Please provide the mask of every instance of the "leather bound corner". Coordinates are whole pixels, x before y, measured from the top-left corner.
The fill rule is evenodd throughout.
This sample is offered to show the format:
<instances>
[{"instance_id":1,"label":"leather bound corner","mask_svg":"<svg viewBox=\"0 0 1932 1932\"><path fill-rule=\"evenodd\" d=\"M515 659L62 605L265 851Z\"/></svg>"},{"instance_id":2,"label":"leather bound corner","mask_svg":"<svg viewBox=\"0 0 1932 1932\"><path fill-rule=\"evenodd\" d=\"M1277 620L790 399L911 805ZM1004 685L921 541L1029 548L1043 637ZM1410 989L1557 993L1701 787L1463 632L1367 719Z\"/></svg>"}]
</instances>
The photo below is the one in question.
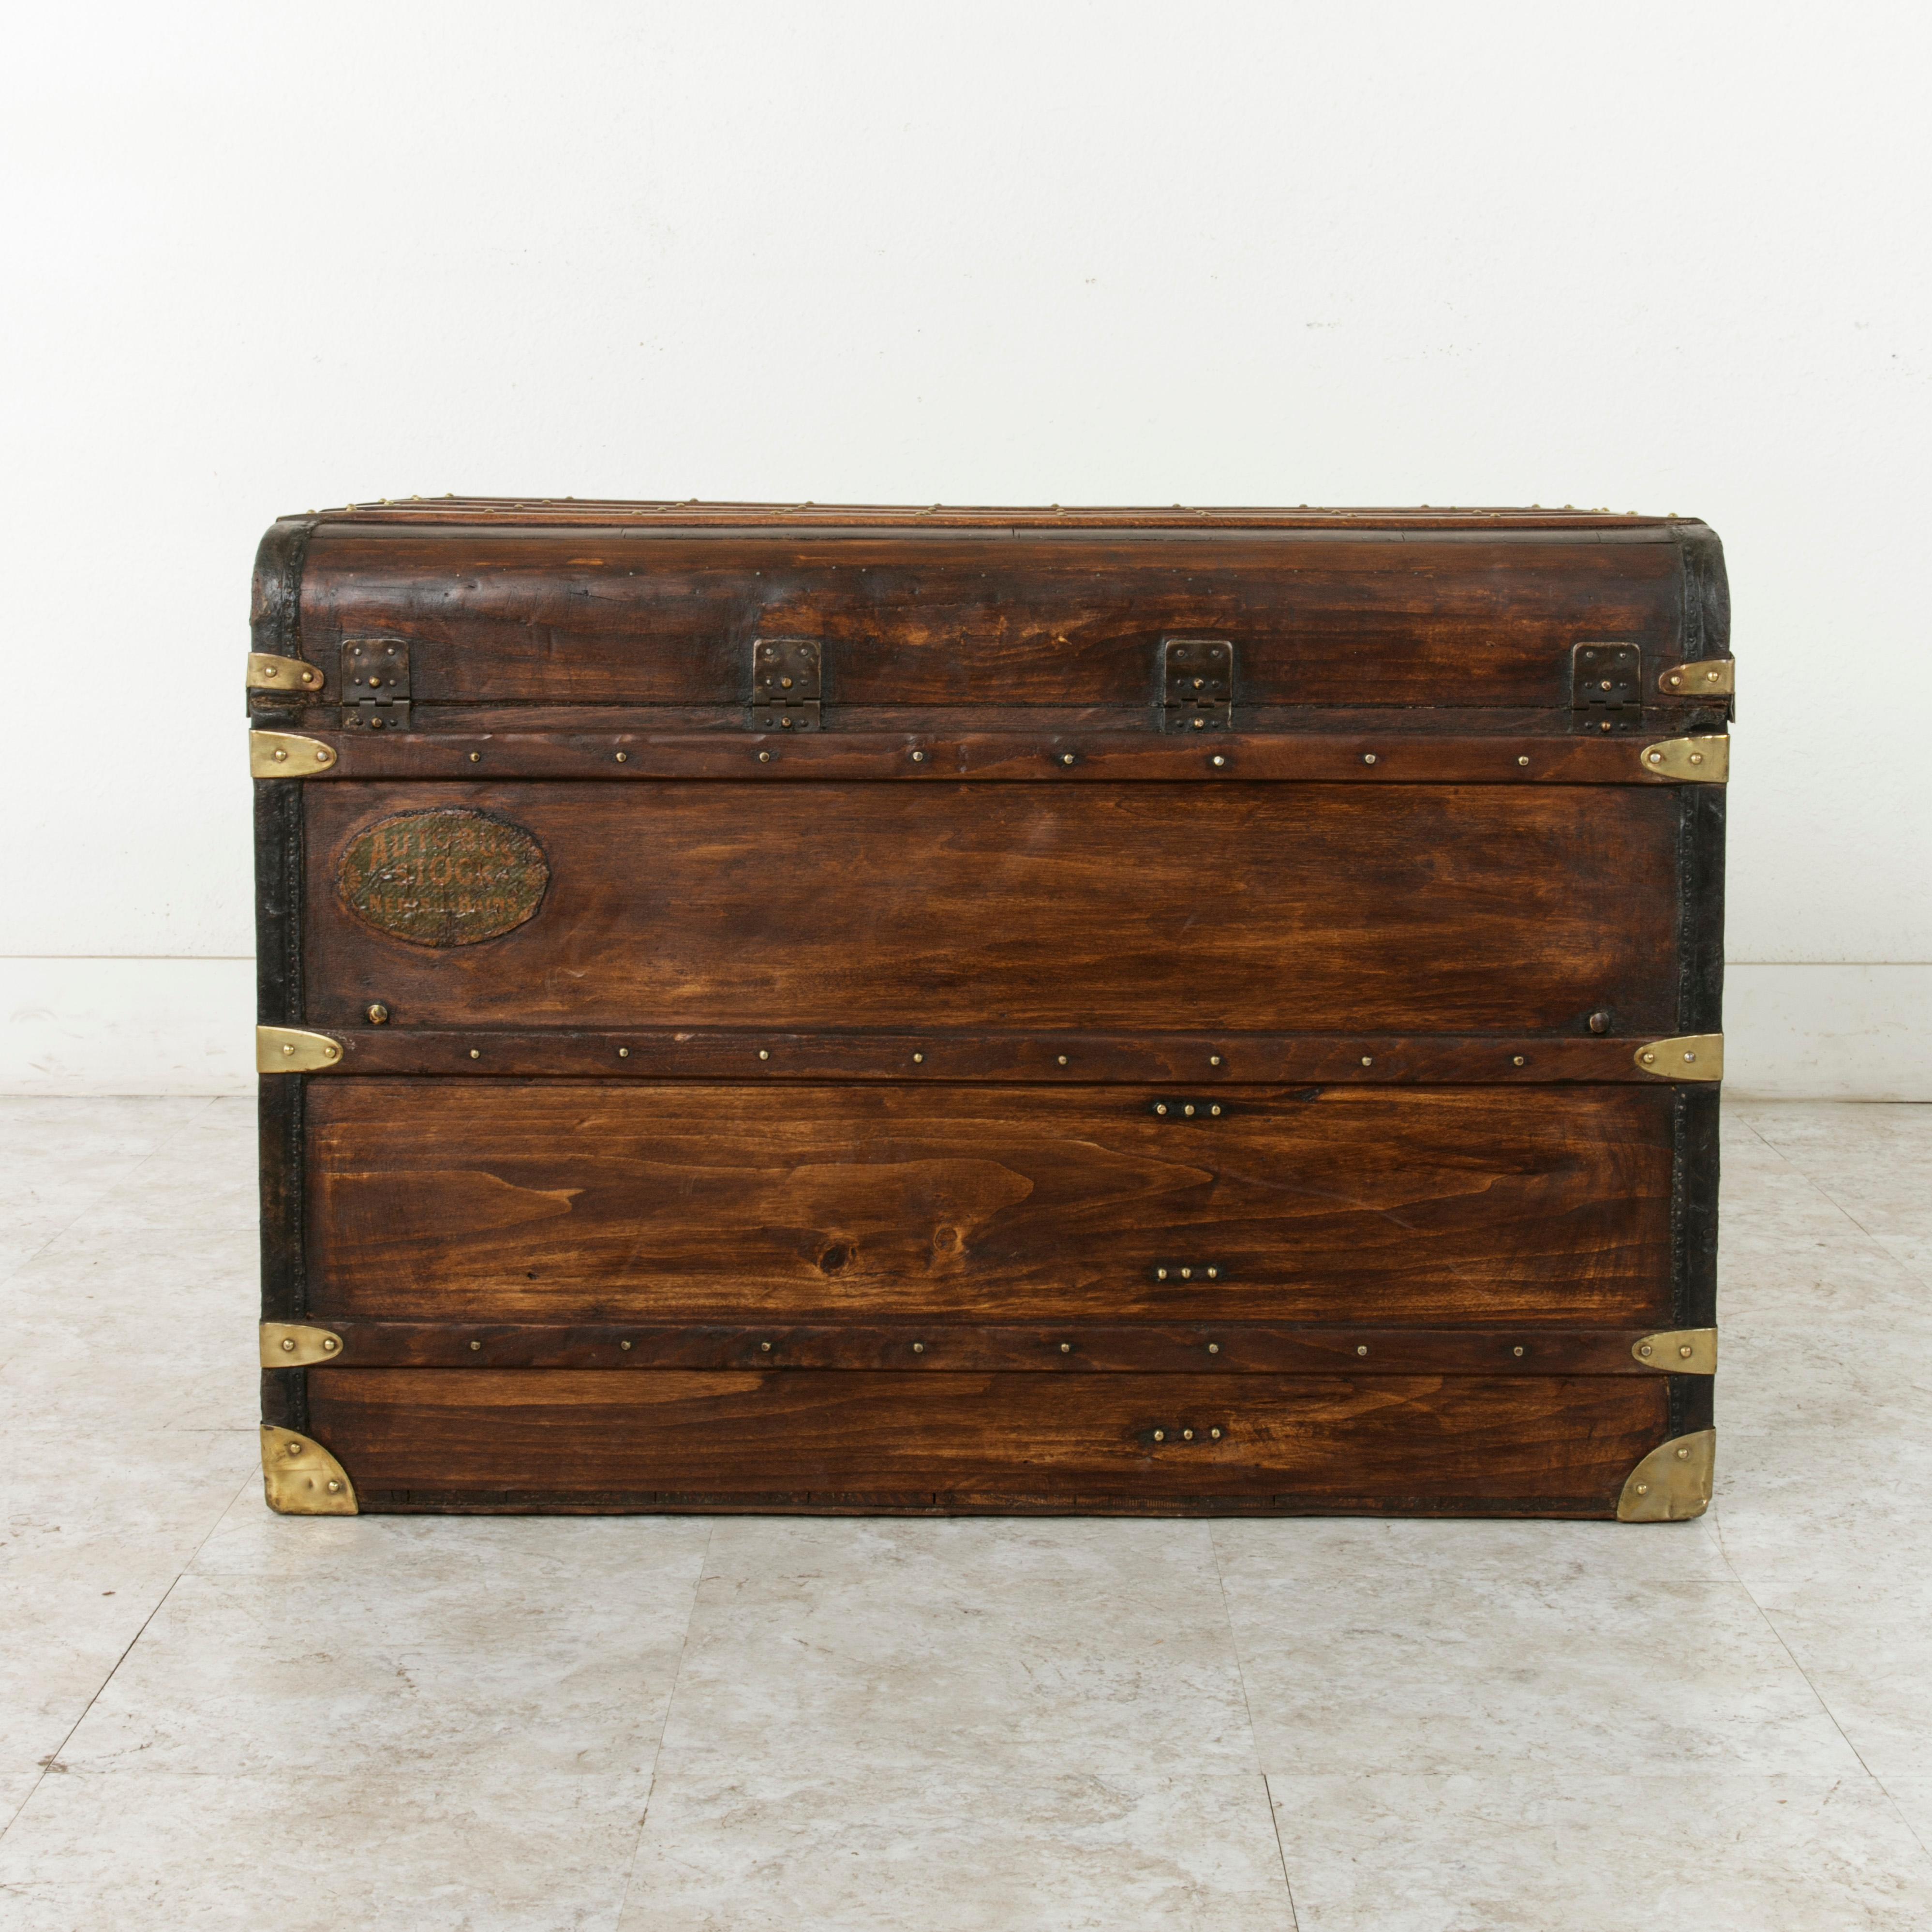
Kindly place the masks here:
<instances>
[{"instance_id":1,"label":"leather bound corner","mask_svg":"<svg viewBox=\"0 0 1932 1932\"><path fill-rule=\"evenodd\" d=\"M261 1449L266 1496L268 1506L278 1513L300 1515L354 1515L360 1514L353 1486L344 1467L322 1446L308 1438L271 1424L261 1427Z\"/></svg>"}]
</instances>

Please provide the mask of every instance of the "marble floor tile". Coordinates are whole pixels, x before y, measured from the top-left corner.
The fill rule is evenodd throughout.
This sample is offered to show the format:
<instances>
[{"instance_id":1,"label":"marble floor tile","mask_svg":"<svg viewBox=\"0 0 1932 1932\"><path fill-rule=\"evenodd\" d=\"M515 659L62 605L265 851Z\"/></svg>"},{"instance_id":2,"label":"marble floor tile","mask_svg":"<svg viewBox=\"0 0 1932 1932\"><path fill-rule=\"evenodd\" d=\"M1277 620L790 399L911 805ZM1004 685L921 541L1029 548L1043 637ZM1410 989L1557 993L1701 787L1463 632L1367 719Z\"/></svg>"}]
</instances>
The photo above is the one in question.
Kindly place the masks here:
<instances>
[{"instance_id":1,"label":"marble floor tile","mask_svg":"<svg viewBox=\"0 0 1932 1932\"><path fill-rule=\"evenodd\" d=\"M479 1772L457 1756L428 1772L362 1766L352 1774L200 1774L124 1769L47 1776L0 1841L0 1922L10 1932L614 1932L646 1792L643 1776Z\"/></svg>"},{"instance_id":2,"label":"marble floor tile","mask_svg":"<svg viewBox=\"0 0 1932 1932\"><path fill-rule=\"evenodd\" d=\"M930 1932L1289 1932L1294 1924L1262 1779L1172 1762L1142 1770L1018 1771L1006 1766L797 1765L778 1771L747 1760L667 1749L659 1760L620 1932L880 1932L914 1927Z\"/></svg>"},{"instance_id":3,"label":"marble floor tile","mask_svg":"<svg viewBox=\"0 0 1932 1932\"><path fill-rule=\"evenodd\" d=\"M1882 1106L1817 1102L1746 1108L1740 1117L1754 1133L1804 1171L1823 1192L1871 1234L1932 1236L1932 1106Z\"/></svg>"},{"instance_id":4,"label":"marble floor tile","mask_svg":"<svg viewBox=\"0 0 1932 1932\"><path fill-rule=\"evenodd\" d=\"M1186 1762L1204 1774L1255 1770L1243 1690L1204 1523L1086 1519L740 1518L720 1520L696 1600L665 1742L682 1750L700 1745L784 1772L854 1764L1132 1771Z\"/></svg>"},{"instance_id":5,"label":"marble floor tile","mask_svg":"<svg viewBox=\"0 0 1932 1932\"><path fill-rule=\"evenodd\" d=\"M1268 1773L1544 1768L1553 1774L1691 1767L1852 1772L1857 1763L1799 1670L1728 1567L1708 1520L1682 1525L1484 1523L1312 1520L1223 1522L1214 1530L1261 1762Z\"/></svg>"},{"instance_id":6,"label":"marble floor tile","mask_svg":"<svg viewBox=\"0 0 1932 1932\"><path fill-rule=\"evenodd\" d=\"M1654 1932L1658 1927L1694 1927L1700 1932L1916 1932L1932 1922L1932 1864L1889 1798L1864 1775L1767 1775L1657 1767L1634 1775L1342 1774L1269 1779L1300 1932Z\"/></svg>"}]
</instances>

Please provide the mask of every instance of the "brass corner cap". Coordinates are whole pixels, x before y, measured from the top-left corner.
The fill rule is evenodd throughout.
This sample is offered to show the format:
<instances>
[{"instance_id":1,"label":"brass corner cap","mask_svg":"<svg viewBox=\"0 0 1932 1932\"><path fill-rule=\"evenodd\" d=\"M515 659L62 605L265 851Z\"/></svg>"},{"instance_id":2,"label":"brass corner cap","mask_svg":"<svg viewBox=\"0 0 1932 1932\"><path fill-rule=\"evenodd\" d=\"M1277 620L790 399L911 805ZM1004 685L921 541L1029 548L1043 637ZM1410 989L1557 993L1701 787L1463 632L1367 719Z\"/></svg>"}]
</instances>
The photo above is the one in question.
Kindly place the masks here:
<instances>
[{"instance_id":1,"label":"brass corner cap","mask_svg":"<svg viewBox=\"0 0 1932 1932\"><path fill-rule=\"evenodd\" d=\"M256 778L304 778L332 774L338 767L338 754L330 746L318 740L300 734L252 730L249 734L250 774Z\"/></svg>"},{"instance_id":2,"label":"brass corner cap","mask_svg":"<svg viewBox=\"0 0 1932 1932\"><path fill-rule=\"evenodd\" d=\"M1715 1430L1708 1429L1666 1441L1642 1458L1630 1474L1623 1486L1617 1510L1618 1520L1629 1522L1689 1520L1704 1514L1713 1492Z\"/></svg>"},{"instance_id":3,"label":"brass corner cap","mask_svg":"<svg viewBox=\"0 0 1932 1932\"><path fill-rule=\"evenodd\" d=\"M1735 660L1730 658L1714 658L1669 664L1663 668L1658 676L1658 688L1665 693L1679 696L1732 695L1735 694Z\"/></svg>"},{"instance_id":4,"label":"brass corner cap","mask_svg":"<svg viewBox=\"0 0 1932 1932\"><path fill-rule=\"evenodd\" d=\"M261 1366L265 1369L298 1367L341 1360L344 1346L340 1335L319 1326L264 1322L260 1327L260 1354Z\"/></svg>"},{"instance_id":5,"label":"brass corner cap","mask_svg":"<svg viewBox=\"0 0 1932 1932\"><path fill-rule=\"evenodd\" d=\"M262 1425L261 1442L266 1498L269 1507L279 1513L304 1515L354 1515L360 1514L352 1482L340 1463L322 1447L307 1437L272 1425Z\"/></svg>"},{"instance_id":6,"label":"brass corner cap","mask_svg":"<svg viewBox=\"0 0 1932 1932\"><path fill-rule=\"evenodd\" d=\"M1671 1037L1646 1042L1634 1049L1634 1063L1642 1072L1666 1080L1715 1082L1723 1078L1724 1036L1720 1034Z\"/></svg>"},{"instance_id":7,"label":"brass corner cap","mask_svg":"<svg viewBox=\"0 0 1932 1932\"><path fill-rule=\"evenodd\" d=\"M1641 769L1647 776L1682 782L1722 784L1728 781L1730 738L1726 734L1678 738L1655 742L1641 748L1638 755Z\"/></svg>"},{"instance_id":8,"label":"brass corner cap","mask_svg":"<svg viewBox=\"0 0 1932 1932\"><path fill-rule=\"evenodd\" d=\"M1642 1337L1632 1345L1632 1354L1642 1365L1660 1372L1709 1376L1716 1372L1718 1330L1714 1327L1658 1332Z\"/></svg>"},{"instance_id":9,"label":"brass corner cap","mask_svg":"<svg viewBox=\"0 0 1932 1932\"><path fill-rule=\"evenodd\" d=\"M299 1029L258 1025L256 1030L257 1071L260 1074L310 1072L329 1070L340 1064L344 1052L340 1042L328 1035Z\"/></svg>"},{"instance_id":10,"label":"brass corner cap","mask_svg":"<svg viewBox=\"0 0 1932 1932\"><path fill-rule=\"evenodd\" d=\"M249 690L319 692L322 682L322 674L319 668L300 659L250 652L248 658L246 684Z\"/></svg>"}]
</instances>

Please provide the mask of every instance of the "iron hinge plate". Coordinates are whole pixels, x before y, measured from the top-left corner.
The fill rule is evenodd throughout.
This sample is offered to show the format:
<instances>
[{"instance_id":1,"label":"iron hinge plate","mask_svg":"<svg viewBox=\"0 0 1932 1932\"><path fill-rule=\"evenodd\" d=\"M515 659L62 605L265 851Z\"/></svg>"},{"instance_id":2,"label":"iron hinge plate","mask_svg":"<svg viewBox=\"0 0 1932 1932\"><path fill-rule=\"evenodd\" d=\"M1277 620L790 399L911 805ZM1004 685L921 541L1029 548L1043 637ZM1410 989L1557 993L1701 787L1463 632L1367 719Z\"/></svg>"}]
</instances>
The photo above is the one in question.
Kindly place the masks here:
<instances>
[{"instance_id":1,"label":"iron hinge plate","mask_svg":"<svg viewBox=\"0 0 1932 1932\"><path fill-rule=\"evenodd\" d=\"M1571 704L1575 728L1598 734L1629 728L1641 723L1643 712L1640 647L1633 644L1597 642L1576 644L1572 652Z\"/></svg>"},{"instance_id":2,"label":"iron hinge plate","mask_svg":"<svg viewBox=\"0 0 1932 1932\"><path fill-rule=\"evenodd\" d=\"M1647 1042L1635 1048L1633 1058L1640 1071L1668 1081L1716 1082L1723 1078L1724 1037L1721 1033L1702 1035L1676 1036Z\"/></svg>"},{"instance_id":3,"label":"iron hinge plate","mask_svg":"<svg viewBox=\"0 0 1932 1932\"><path fill-rule=\"evenodd\" d=\"M342 644L340 681L342 729L358 730L409 730L411 720L411 674L410 646L405 641L381 638L347 640Z\"/></svg>"},{"instance_id":4,"label":"iron hinge plate","mask_svg":"<svg viewBox=\"0 0 1932 1932\"><path fill-rule=\"evenodd\" d=\"M1700 1516L1708 1506L1714 1490L1715 1430L1705 1430L1665 1442L1643 1457L1630 1474L1623 1486L1616 1511L1618 1520L1627 1522L1682 1521Z\"/></svg>"},{"instance_id":5,"label":"iron hinge plate","mask_svg":"<svg viewBox=\"0 0 1932 1932\"><path fill-rule=\"evenodd\" d=\"M1631 1354L1642 1365L1664 1373L1714 1376L1717 1369L1718 1330L1712 1328L1660 1331L1643 1336L1632 1345Z\"/></svg>"},{"instance_id":6,"label":"iron hinge plate","mask_svg":"<svg viewBox=\"0 0 1932 1932\"><path fill-rule=\"evenodd\" d=\"M342 1465L320 1444L296 1432L265 1424L261 1428L261 1451L266 1497L269 1507L278 1513L301 1515L356 1515L360 1514L353 1486Z\"/></svg>"},{"instance_id":7,"label":"iron hinge plate","mask_svg":"<svg viewBox=\"0 0 1932 1932\"><path fill-rule=\"evenodd\" d=\"M752 648L752 729L759 731L808 731L821 729L821 650L817 640L754 639Z\"/></svg>"},{"instance_id":8,"label":"iron hinge plate","mask_svg":"<svg viewBox=\"0 0 1932 1932\"><path fill-rule=\"evenodd\" d=\"M1234 663L1234 645L1228 640L1168 638L1162 642L1162 722L1164 730L1231 730Z\"/></svg>"},{"instance_id":9,"label":"iron hinge plate","mask_svg":"<svg viewBox=\"0 0 1932 1932\"><path fill-rule=\"evenodd\" d=\"M341 1360L343 1346L340 1335L322 1328L304 1324L262 1322L260 1331L260 1360L263 1369L302 1367Z\"/></svg>"}]
</instances>

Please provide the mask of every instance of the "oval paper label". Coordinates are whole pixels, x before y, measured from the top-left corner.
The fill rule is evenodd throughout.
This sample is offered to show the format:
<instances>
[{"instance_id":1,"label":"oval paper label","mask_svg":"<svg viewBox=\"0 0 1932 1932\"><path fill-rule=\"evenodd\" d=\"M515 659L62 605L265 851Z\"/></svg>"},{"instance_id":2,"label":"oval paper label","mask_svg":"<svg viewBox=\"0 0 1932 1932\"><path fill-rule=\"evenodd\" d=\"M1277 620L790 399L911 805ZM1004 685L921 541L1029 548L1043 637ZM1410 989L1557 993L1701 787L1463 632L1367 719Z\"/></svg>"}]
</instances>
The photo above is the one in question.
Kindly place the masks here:
<instances>
[{"instance_id":1,"label":"oval paper label","mask_svg":"<svg viewBox=\"0 0 1932 1932\"><path fill-rule=\"evenodd\" d=\"M472 811L442 810L399 815L380 822L355 836L344 853L338 873L338 892L345 906L371 927L416 944L438 948L473 944L501 936L528 920L536 913L547 887L550 871L543 851L531 834L514 824Z\"/></svg>"}]
</instances>

